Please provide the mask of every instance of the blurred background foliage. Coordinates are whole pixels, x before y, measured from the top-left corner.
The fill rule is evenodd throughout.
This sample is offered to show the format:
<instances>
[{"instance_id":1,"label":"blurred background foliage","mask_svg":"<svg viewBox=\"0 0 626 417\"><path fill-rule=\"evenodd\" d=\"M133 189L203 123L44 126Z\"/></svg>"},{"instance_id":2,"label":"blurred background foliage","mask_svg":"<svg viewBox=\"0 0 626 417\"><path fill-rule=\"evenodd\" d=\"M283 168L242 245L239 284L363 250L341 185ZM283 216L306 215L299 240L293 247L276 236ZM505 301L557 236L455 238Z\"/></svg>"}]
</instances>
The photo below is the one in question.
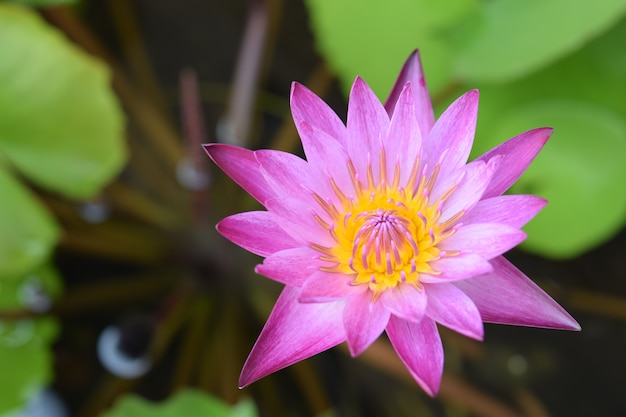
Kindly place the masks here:
<instances>
[{"instance_id":1,"label":"blurred background foliage","mask_svg":"<svg viewBox=\"0 0 626 417\"><path fill-rule=\"evenodd\" d=\"M241 0L230 2L143 0L16 0L0 2L0 372L0 416L26 417L95 416L384 416L620 416L626 404L621 391L625 381L626 317L626 232L626 123L626 2L615 0L573 3L563 0L472 0L363 2L354 0ZM474 156L517 134L538 126L553 126L556 133L512 192L538 194L551 202L526 228L530 238L508 256L572 312L584 327L581 335L488 325L484 345L442 330L446 352L446 369L440 395L432 400L420 391L383 339L354 361L341 346L237 391L238 373L281 287L252 273L257 259L219 238L212 225L226 215L259 206L207 162L199 143L218 140L253 148L265 147L302 153L287 105L290 82L296 79L314 90L345 118L346 93L356 74L364 77L383 101L405 58L419 47L437 113L467 89L478 88L482 93Z\"/></svg>"}]
</instances>

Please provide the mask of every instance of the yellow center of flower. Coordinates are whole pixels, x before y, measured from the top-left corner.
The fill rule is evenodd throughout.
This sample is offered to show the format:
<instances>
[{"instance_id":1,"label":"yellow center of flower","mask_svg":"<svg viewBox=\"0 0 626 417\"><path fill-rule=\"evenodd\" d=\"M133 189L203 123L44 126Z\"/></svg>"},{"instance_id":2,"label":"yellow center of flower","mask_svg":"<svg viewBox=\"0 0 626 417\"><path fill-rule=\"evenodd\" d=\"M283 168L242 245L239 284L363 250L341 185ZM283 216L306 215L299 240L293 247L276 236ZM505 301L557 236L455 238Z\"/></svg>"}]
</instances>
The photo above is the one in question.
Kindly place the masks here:
<instances>
[{"instance_id":1,"label":"yellow center of flower","mask_svg":"<svg viewBox=\"0 0 626 417\"><path fill-rule=\"evenodd\" d=\"M340 204L326 201L314 193L314 197L330 218L330 223L320 216L316 216L317 221L330 232L336 244L330 248L313 243L312 247L321 253L320 259L329 263L320 269L324 271L341 273L352 276L352 285L368 285L375 297L401 283L408 283L421 290L420 274L436 275L441 273L432 267L431 263L444 257L458 255L450 251L442 251L436 245L454 233L453 226L464 213L459 213L440 223L442 202L455 190L453 186L432 202L430 195L439 170L437 166L429 176L418 175L419 161L415 161L408 182L404 187L400 186L400 167L396 165L392 180L387 182L384 151L381 150L379 179L375 182L372 166L368 164L367 184L360 181L352 163L347 162L356 196L347 197L331 178L331 184Z\"/></svg>"}]
</instances>

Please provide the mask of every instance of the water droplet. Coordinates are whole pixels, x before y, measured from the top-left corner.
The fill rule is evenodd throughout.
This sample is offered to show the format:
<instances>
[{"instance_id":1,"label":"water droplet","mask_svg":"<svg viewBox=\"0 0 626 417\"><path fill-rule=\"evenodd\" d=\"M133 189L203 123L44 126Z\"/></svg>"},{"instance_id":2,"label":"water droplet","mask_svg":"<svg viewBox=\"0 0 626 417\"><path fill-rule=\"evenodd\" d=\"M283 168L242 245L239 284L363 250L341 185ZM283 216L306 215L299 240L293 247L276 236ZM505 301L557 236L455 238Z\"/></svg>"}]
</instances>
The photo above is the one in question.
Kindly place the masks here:
<instances>
[{"instance_id":1,"label":"water droplet","mask_svg":"<svg viewBox=\"0 0 626 417\"><path fill-rule=\"evenodd\" d=\"M177 172L176 172L178 181L182 186L190 190L199 191L207 189L210 184L210 177L207 171L195 169L191 161L185 158L180 161L177 166Z\"/></svg>"},{"instance_id":2,"label":"water droplet","mask_svg":"<svg viewBox=\"0 0 626 417\"><path fill-rule=\"evenodd\" d=\"M82 219L89 223L96 224L102 223L107 220L110 216L111 212L111 208L109 204L105 201L101 199L81 203L78 207L79 213Z\"/></svg>"},{"instance_id":3,"label":"water droplet","mask_svg":"<svg viewBox=\"0 0 626 417\"><path fill-rule=\"evenodd\" d=\"M67 409L65 405L56 393L50 389L42 389L30 398L30 400L26 406L21 410L15 413L10 414L6 417L67 417L68 415Z\"/></svg>"},{"instance_id":4,"label":"water droplet","mask_svg":"<svg viewBox=\"0 0 626 417\"><path fill-rule=\"evenodd\" d=\"M150 340L144 341L144 349L128 349L128 330L117 326L109 326L102 331L98 340L97 349L98 356L102 365L111 373L121 378L130 379L138 378L148 372L152 364L151 360L147 355L147 346Z\"/></svg>"},{"instance_id":5,"label":"water droplet","mask_svg":"<svg viewBox=\"0 0 626 417\"><path fill-rule=\"evenodd\" d=\"M38 313L43 313L49 310L52 305L52 299L46 290L42 282L37 276L32 275L27 277L19 288L18 297L23 306L32 311Z\"/></svg>"},{"instance_id":6,"label":"water droplet","mask_svg":"<svg viewBox=\"0 0 626 417\"><path fill-rule=\"evenodd\" d=\"M16 348L24 345L31 341L35 335L35 326L34 321L27 319L9 322L4 322L0 321L0 344L10 348Z\"/></svg>"},{"instance_id":7,"label":"water droplet","mask_svg":"<svg viewBox=\"0 0 626 417\"><path fill-rule=\"evenodd\" d=\"M527 359L523 356L519 354L514 354L509 357L507 363L507 367L510 373L516 377L520 377L524 375L528 369L528 363Z\"/></svg>"}]
</instances>

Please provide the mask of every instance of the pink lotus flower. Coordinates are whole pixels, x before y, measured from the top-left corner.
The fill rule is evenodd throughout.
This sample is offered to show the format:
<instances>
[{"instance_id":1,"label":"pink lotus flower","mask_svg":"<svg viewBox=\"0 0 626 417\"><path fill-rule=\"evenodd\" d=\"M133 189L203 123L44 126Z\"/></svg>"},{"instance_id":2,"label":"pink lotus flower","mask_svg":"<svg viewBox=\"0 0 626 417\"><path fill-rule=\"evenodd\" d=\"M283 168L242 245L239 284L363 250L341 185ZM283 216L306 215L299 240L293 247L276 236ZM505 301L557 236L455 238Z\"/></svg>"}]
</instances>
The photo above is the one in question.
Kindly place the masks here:
<instances>
[{"instance_id":1,"label":"pink lotus flower","mask_svg":"<svg viewBox=\"0 0 626 417\"><path fill-rule=\"evenodd\" d=\"M574 319L543 291L500 255L526 238L521 229L547 202L533 195L501 195L523 173L553 131L548 128L535 129L515 137L467 164L477 119L478 91L471 91L458 98L436 122L417 51L409 57L384 107L363 80L357 77L350 94L346 126L322 100L300 84L292 84L291 107L307 160L280 151L260 150L255 152L229 145L211 144L204 147L216 164L268 210L236 214L221 221L216 228L226 238L265 259L256 272L286 285L241 372L240 383L242 387L264 376L346 341L351 355L358 356L385 331L398 354L419 385L431 396L439 390L443 366L443 350L436 322L474 339L483 339L483 322L575 330L580 328Z\"/></svg>"}]
</instances>

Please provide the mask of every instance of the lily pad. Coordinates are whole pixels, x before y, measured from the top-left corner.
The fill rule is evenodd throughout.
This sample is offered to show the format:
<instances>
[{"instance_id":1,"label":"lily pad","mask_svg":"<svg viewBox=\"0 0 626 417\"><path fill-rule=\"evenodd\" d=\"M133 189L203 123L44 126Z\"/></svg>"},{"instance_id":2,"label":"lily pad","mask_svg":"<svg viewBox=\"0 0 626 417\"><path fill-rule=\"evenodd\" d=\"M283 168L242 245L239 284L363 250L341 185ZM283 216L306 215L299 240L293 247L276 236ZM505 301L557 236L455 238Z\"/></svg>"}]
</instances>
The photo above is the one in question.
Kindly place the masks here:
<instances>
[{"instance_id":1,"label":"lily pad","mask_svg":"<svg viewBox=\"0 0 626 417\"><path fill-rule=\"evenodd\" d=\"M19 4L28 6L39 7L55 6L62 5L76 4L78 0L4 0L10 3Z\"/></svg>"},{"instance_id":2,"label":"lily pad","mask_svg":"<svg viewBox=\"0 0 626 417\"><path fill-rule=\"evenodd\" d=\"M455 59L455 76L464 81L503 82L520 77L545 67L579 48L617 23L626 12L626 2L619 0L599 0L591 2L572 2L568 0L493 0L486 2L477 14L471 16L462 25L471 28L467 35L462 37Z\"/></svg>"},{"instance_id":3,"label":"lily pad","mask_svg":"<svg viewBox=\"0 0 626 417\"><path fill-rule=\"evenodd\" d=\"M44 264L22 276L18 278L4 280L0 285L0 310L16 310L25 309L40 313L47 311L51 305L54 299L60 295L62 291L62 281L60 276L56 269L48 263Z\"/></svg>"},{"instance_id":4,"label":"lily pad","mask_svg":"<svg viewBox=\"0 0 626 417\"><path fill-rule=\"evenodd\" d=\"M34 319L22 319L15 321L0 321L0 367L3 371L0 375L0 415L10 414L20 409L40 390L50 383L52 376L52 353L50 347L58 332L58 321L50 317L42 317ZM52 300L61 293L61 280L55 269L49 263L44 265L18 279L5 280L0 283L0 310L7 311L35 307L33 311L42 312L40 308L46 296L48 308Z\"/></svg>"},{"instance_id":5,"label":"lily pad","mask_svg":"<svg viewBox=\"0 0 626 417\"><path fill-rule=\"evenodd\" d=\"M249 400L245 400L234 406L229 405L216 398L197 390L185 389L177 393L164 403L151 403L135 395L127 395L119 399L111 410L102 415L102 417L174 417L187 416L191 417L198 416L225 417L254 417L258 416L254 403Z\"/></svg>"},{"instance_id":6,"label":"lily pad","mask_svg":"<svg viewBox=\"0 0 626 417\"><path fill-rule=\"evenodd\" d=\"M126 152L123 133L123 116L119 105L110 87L110 72L104 64L82 51L68 41L61 32L49 25L30 9L0 2L0 137L0 151L20 173L38 185L74 198L87 198L93 195L120 170L125 160Z\"/></svg>"},{"instance_id":7,"label":"lily pad","mask_svg":"<svg viewBox=\"0 0 626 417\"><path fill-rule=\"evenodd\" d=\"M576 256L597 245L618 232L626 219L626 194L623 190L626 176L626 124L620 116L607 108L586 102L562 99L541 99L508 109L500 116L498 122L499 127L489 130L495 137L508 137L511 130L521 132L529 126L551 126L555 128L553 136L527 171L512 188L512 193L526 193L540 195L550 202L525 228L529 236L522 246L527 250L553 258L567 258Z\"/></svg>"},{"instance_id":8,"label":"lily pad","mask_svg":"<svg viewBox=\"0 0 626 417\"><path fill-rule=\"evenodd\" d=\"M58 333L58 325L56 320L47 317L34 320L29 319L12 322L0 321L0 368L2 372L0 379L0 414L19 410L27 403L30 398L51 381L52 375L52 356L50 345Z\"/></svg>"},{"instance_id":9,"label":"lily pad","mask_svg":"<svg viewBox=\"0 0 626 417\"><path fill-rule=\"evenodd\" d=\"M59 229L54 220L31 193L0 167L0 195L2 195L2 205L0 211L0 284L4 279L20 277L35 268L48 258L59 236Z\"/></svg>"},{"instance_id":10,"label":"lily pad","mask_svg":"<svg viewBox=\"0 0 626 417\"><path fill-rule=\"evenodd\" d=\"M535 127L548 126L555 128L555 133L533 164L514 189L519 192L536 190L549 200L549 204L527 227L530 236L523 246L530 251L554 258L569 258L591 249L617 233L626 222L625 195L621 190L626 179L623 162L626 157L626 140L623 133L626 116L626 60L620 58L626 33L626 20L622 20L618 25L580 50L531 76L507 84L496 86L491 84L479 85L481 96L479 123L473 154L477 156L510 136ZM594 219L589 227L575 227L585 217Z\"/></svg>"},{"instance_id":11,"label":"lily pad","mask_svg":"<svg viewBox=\"0 0 626 417\"><path fill-rule=\"evenodd\" d=\"M352 0L307 0L306 4L309 10L317 46L337 74L346 92L357 75L362 76L382 100L386 97L404 61L414 49L419 48L423 57L427 57L423 62L430 90L435 92L439 91L447 85L451 77L453 55L449 43L444 35L444 29L474 11L478 4L477 0L444 0L435 2L428 0L389 0L384 2Z\"/></svg>"}]
</instances>

